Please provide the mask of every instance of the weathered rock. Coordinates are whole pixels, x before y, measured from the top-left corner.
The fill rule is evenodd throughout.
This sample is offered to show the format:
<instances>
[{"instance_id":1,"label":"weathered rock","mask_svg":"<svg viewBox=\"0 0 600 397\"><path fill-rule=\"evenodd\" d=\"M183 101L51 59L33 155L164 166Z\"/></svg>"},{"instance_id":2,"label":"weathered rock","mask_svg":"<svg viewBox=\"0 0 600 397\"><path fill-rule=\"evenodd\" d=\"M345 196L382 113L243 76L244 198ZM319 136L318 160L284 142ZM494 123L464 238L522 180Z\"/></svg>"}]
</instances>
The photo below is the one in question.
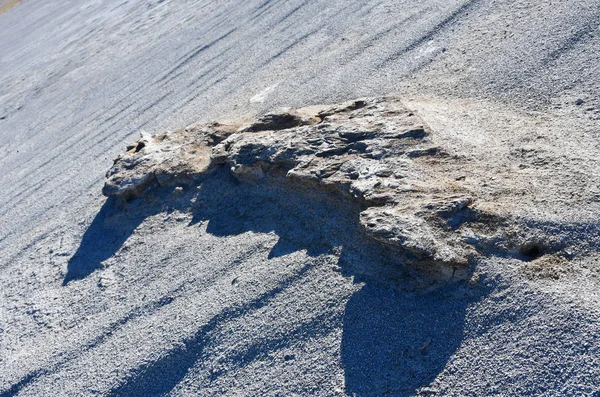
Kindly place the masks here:
<instances>
[{"instance_id":1,"label":"weathered rock","mask_svg":"<svg viewBox=\"0 0 600 397\"><path fill-rule=\"evenodd\" d=\"M189 183L207 171L211 164L212 147L237 130L235 126L213 123L208 125L192 126L180 131L168 132L151 136L144 134L140 140L127 147L127 151L118 157L106 175L106 180L103 190L103 194L108 197L117 196L127 200L139 196L149 186L156 182L162 186L181 183Z\"/></svg>"},{"instance_id":2,"label":"weathered rock","mask_svg":"<svg viewBox=\"0 0 600 397\"><path fill-rule=\"evenodd\" d=\"M220 166L228 167L236 178L254 183L283 177L296 186L326 189L357 203L363 208L360 219L367 237L406 255L406 260L421 264L443 265L449 268L466 267L476 251L453 229L461 222L459 214L474 202L466 188L448 179L434 164L451 161L445 151L432 142L430 129L417 115L405 108L399 100L391 98L357 100L340 105L315 107L266 115L247 126L213 124L196 126L178 131L143 137L118 158L108 174L103 193L108 196L119 196L126 200L140 195L153 184L163 185L192 183L201 176Z\"/></svg>"}]
</instances>

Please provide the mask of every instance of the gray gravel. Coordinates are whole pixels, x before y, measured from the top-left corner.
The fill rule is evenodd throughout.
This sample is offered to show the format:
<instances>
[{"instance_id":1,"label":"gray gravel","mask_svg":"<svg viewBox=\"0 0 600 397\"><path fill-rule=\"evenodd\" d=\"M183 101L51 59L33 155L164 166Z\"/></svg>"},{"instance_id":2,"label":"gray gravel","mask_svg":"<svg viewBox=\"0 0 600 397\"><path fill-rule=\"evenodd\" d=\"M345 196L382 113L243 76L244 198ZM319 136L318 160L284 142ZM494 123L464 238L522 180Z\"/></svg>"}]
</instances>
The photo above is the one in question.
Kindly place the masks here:
<instances>
[{"instance_id":1,"label":"gray gravel","mask_svg":"<svg viewBox=\"0 0 600 397\"><path fill-rule=\"evenodd\" d=\"M331 0L168 1L26 0L0 15L0 396L303 395L407 396L412 395L600 395L600 291L598 214L600 158L597 149L600 113L600 8L595 0L554 1L450 0L354 2ZM477 264L469 282L450 283L424 290L414 273L390 270L391 277L371 277L369 269L386 267L386 260L372 247L356 245L355 211L319 195L297 196L282 188L238 184L222 175L202 184L200 205L192 211L162 193L150 201L139 200L121 207L101 197L104 174L118 153L143 130L149 132L181 128L193 122L245 118L283 106L295 107L397 93L436 129L448 147L486 163L477 176L487 174L500 202L547 223L547 232L585 242L589 250L550 276L515 258L495 257ZM82 279L64 283L70 260L99 262L100 268Z\"/></svg>"}]
</instances>

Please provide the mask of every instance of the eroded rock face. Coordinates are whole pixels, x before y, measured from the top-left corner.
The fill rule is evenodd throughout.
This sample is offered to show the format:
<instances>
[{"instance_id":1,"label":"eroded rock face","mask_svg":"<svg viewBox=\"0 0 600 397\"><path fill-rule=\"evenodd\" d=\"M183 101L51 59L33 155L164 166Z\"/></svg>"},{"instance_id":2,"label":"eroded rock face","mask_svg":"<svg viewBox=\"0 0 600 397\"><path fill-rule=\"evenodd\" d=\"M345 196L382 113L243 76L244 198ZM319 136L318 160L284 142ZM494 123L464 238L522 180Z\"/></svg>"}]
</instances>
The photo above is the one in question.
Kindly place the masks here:
<instances>
[{"instance_id":1,"label":"eroded rock face","mask_svg":"<svg viewBox=\"0 0 600 397\"><path fill-rule=\"evenodd\" d=\"M108 173L103 192L106 196L117 196L127 200L142 194L153 185L190 184L218 167L227 167L235 177L243 181L257 183L268 177L270 181L285 178L293 185L326 190L358 203L363 209L359 218L366 235L386 246L407 254L408 261L431 265L442 265L450 269L465 268L476 251L452 229L463 211L473 203L473 198L466 189L436 170L435 164L452 160L444 149L432 144L430 129L418 116L404 107L399 100L391 98L358 100L334 106L319 106L266 115L249 125L212 124L191 126L184 130L143 137L118 158Z\"/></svg>"}]
</instances>

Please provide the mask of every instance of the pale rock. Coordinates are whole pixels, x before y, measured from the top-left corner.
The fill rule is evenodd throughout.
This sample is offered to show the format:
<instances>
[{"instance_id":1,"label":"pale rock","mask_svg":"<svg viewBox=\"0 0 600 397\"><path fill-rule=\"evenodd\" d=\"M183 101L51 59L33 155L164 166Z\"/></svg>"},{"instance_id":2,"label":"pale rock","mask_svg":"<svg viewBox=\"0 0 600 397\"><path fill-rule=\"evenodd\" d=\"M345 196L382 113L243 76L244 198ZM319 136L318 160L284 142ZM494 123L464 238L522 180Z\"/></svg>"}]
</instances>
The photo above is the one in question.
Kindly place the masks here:
<instances>
[{"instance_id":1,"label":"pale rock","mask_svg":"<svg viewBox=\"0 0 600 397\"><path fill-rule=\"evenodd\" d=\"M254 183L272 183L287 180L289 185L304 189L324 189L353 202L362 209L359 220L367 237L400 254L405 262L435 267L464 268L477 253L462 235L453 230L464 217L459 216L474 202L467 188L457 188L456 180L446 183L446 176L434 165L450 161L445 151L431 140L432 131L415 113L409 110L396 98L370 98L332 106L317 106L268 114L247 125L214 123L189 127L183 130L144 137L129 148L127 152L118 157L108 174L103 193L108 196L117 196L127 200L140 195L152 186L194 184L202 176L219 167L226 167L237 179Z\"/></svg>"}]
</instances>

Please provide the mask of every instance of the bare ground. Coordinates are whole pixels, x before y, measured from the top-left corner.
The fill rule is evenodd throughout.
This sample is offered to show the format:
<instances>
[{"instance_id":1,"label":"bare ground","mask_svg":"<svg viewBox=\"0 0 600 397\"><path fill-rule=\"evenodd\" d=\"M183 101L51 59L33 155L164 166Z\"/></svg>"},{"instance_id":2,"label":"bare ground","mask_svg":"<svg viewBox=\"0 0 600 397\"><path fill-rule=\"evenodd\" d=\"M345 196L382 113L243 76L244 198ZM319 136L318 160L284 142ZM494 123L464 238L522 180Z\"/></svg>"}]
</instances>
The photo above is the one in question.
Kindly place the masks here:
<instances>
[{"instance_id":1,"label":"bare ground","mask_svg":"<svg viewBox=\"0 0 600 397\"><path fill-rule=\"evenodd\" d=\"M598 186L599 50L599 9L593 1L386 1L367 3L328 1L168 2L40 2L28 0L0 15L0 378L0 395L396 395L599 395L599 358ZM358 209L324 195L301 195L282 186L241 184L225 172L206 179L199 190L157 190L154 196L121 206L100 196L105 172L139 131L176 130L197 121L248 119L283 106L298 107L395 93L435 131L431 138L464 161L445 170L449 176L469 184L480 202L499 214L516 214L544 233L536 254L530 245L529 257L493 255L475 263L466 280L423 289L421 279L411 271L397 271L377 247L357 244ZM87 276L65 283L70 263L93 268ZM544 253L544 245L559 241L575 246L574 252ZM386 278L372 277L373 269L385 269ZM195 208L181 204L196 196Z\"/></svg>"}]
</instances>

